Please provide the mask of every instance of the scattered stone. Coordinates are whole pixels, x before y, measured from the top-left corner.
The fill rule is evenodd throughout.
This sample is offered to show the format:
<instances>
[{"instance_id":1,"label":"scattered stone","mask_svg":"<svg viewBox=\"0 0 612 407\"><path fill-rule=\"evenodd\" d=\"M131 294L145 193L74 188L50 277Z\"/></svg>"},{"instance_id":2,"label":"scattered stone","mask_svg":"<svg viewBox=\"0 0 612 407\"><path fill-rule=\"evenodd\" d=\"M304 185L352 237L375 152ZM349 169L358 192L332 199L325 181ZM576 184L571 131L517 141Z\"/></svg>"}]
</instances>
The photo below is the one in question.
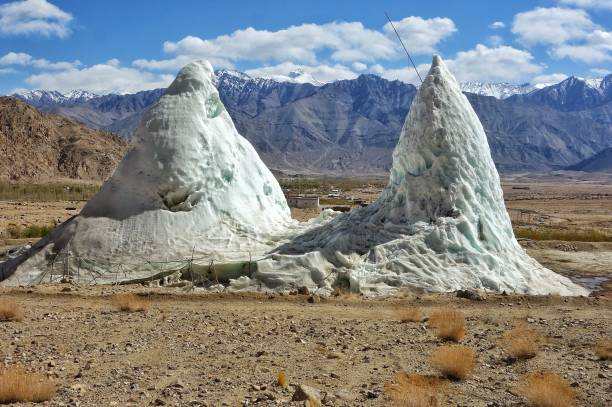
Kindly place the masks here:
<instances>
[{"instance_id":1,"label":"scattered stone","mask_svg":"<svg viewBox=\"0 0 612 407\"><path fill-rule=\"evenodd\" d=\"M292 401L310 401L316 403L321 404L321 398L319 390L309 386L302 384L297 386L292 398Z\"/></svg>"},{"instance_id":2,"label":"scattered stone","mask_svg":"<svg viewBox=\"0 0 612 407\"><path fill-rule=\"evenodd\" d=\"M463 298L475 301L482 301L486 299L486 294L480 291L476 290L467 289L465 290L460 290L456 291L456 296L459 298Z\"/></svg>"}]
</instances>

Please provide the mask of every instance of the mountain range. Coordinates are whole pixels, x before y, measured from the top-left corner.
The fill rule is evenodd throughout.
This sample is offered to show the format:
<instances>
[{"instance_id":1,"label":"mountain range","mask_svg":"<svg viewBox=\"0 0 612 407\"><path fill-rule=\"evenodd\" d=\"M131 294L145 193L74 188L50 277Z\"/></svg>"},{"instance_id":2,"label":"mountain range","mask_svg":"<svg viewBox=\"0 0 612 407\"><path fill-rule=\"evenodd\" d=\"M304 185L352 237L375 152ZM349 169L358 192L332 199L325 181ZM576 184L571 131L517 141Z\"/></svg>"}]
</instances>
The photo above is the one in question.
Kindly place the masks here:
<instances>
[{"instance_id":1,"label":"mountain range","mask_svg":"<svg viewBox=\"0 0 612 407\"><path fill-rule=\"evenodd\" d=\"M572 166L571 165L565 169L573 171L596 172L605 172L612 173L612 147L605 149L595 155L584 160Z\"/></svg>"},{"instance_id":2,"label":"mountain range","mask_svg":"<svg viewBox=\"0 0 612 407\"><path fill-rule=\"evenodd\" d=\"M351 80L342 80L326 84L316 83L299 72L284 78L254 78L240 72L224 70L217 72L217 85L221 98L240 132L253 144L264 160L272 169L291 172L341 175L360 174L386 174L390 167L392 150L397 142L405 116L417 91L415 86L398 81L390 81L375 75L367 74ZM500 171L513 172L517 171L561 169L593 156L612 145L612 74L598 81L570 77L559 83L539 88L528 85L494 84L471 82L462 84L462 88L480 118L488 138L495 163ZM81 122L90 127L129 137L139 123L142 113L164 93L163 88L131 94L94 95L84 91L76 91L66 95L56 92L35 91L13 95L43 111L56 113Z\"/></svg>"}]
</instances>

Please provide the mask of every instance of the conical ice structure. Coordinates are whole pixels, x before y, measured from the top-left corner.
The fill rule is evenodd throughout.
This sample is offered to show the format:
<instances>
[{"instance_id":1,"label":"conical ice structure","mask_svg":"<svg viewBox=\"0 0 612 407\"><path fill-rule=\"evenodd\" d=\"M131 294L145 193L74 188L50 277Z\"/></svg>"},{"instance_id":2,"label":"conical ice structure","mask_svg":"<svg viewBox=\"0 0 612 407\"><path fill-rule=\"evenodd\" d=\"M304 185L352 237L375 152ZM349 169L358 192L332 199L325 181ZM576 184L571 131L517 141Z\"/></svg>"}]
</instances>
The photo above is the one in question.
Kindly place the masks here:
<instances>
[{"instance_id":1,"label":"conical ice structure","mask_svg":"<svg viewBox=\"0 0 612 407\"><path fill-rule=\"evenodd\" d=\"M389 183L378 200L370 206L341 215L325 225L311 230L280 247L274 255L258 263L258 271L252 276L272 287L287 281L327 289L333 284L347 284L355 291L385 291L394 287L411 286L436 291L448 291L471 288L534 294L555 293L566 295L588 294L586 290L545 268L527 255L515 239L509 217L505 208L499 177L494 165L483 127L457 82L439 57L435 55L430 71L413 102L394 153Z\"/></svg>"},{"instance_id":2,"label":"conical ice structure","mask_svg":"<svg viewBox=\"0 0 612 407\"><path fill-rule=\"evenodd\" d=\"M277 234L285 230L292 222L289 208L279 185L249 142L238 133L215 88L213 68L207 61L196 61L184 67L162 97L144 116L134 136L131 148L113 175L87 204L79 215L63 224L25 253L0 265L1 279L5 285L37 283L60 272L74 274L100 282L138 279L153 275L161 270L176 269L182 259L199 258L203 264L215 260L247 259L258 256L274 247Z\"/></svg>"}]
</instances>

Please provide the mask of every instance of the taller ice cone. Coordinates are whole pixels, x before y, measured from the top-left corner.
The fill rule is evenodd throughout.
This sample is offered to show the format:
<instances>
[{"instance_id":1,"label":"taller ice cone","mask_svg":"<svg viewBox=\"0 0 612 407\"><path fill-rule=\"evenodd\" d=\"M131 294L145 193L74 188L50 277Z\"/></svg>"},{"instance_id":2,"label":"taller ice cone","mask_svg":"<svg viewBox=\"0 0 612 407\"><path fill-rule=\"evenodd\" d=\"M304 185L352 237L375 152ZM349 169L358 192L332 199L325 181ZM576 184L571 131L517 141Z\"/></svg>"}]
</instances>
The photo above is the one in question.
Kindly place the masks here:
<instances>
[{"instance_id":1,"label":"taller ice cone","mask_svg":"<svg viewBox=\"0 0 612 407\"><path fill-rule=\"evenodd\" d=\"M368 207L339 216L327 224L302 235L280 248L274 256L260 262L256 277L271 284L278 284L278 270L293 270L301 279L321 288L330 288L330 284L349 284L354 291L384 291L392 287L411 286L437 291L448 291L470 288L537 294L556 292L565 295L587 294L586 290L543 267L525 253L514 237L510 220L505 208L499 179L481 123L458 84L441 59L435 55L431 68L412 105L393 156L393 165L389 183L378 200Z\"/></svg>"},{"instance_id":2,"label":"taller ice cone","mask_svg":"<svg viewBox=\"0 0 612 407\"><path fill-rule=\"evenodd\" d=\"M207 263L213 260L249 259L251 255L255 257L274 247L277 235L291 223L290 213L280 186L247 140L238 133L215 88L213 68L207 61L197 61L189 64L182 69L163 97L145 114L133 140L132 146L114 174L103 186L100 192L85 206L80 215L65 223L27 252L0 266L0 280L9 277L3 284L25 284L38 282L59 271L89 276L97 282L143 278L165 269L177 269L179 261L196 257Z\"/></svg>"}]
</instances>

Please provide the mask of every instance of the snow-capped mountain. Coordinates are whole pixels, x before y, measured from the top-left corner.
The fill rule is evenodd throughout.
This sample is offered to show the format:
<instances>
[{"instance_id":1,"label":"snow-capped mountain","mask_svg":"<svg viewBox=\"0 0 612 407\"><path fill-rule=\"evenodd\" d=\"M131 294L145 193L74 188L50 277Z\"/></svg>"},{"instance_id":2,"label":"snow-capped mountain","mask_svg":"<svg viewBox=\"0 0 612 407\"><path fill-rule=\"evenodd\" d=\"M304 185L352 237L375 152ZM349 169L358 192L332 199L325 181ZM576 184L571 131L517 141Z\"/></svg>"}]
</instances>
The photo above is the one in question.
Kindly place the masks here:
<instances>
[{"instance_id":1,"label":"snow-capped mountain","mask_svg":"<svg viewBox=\"0 0 612 407\"><path fill-rule=\"evenodd\" d=\"M73 90L66 93L62 93L57 91L35 90L27 91L29 90L24 90L15 93L11 96L15 96L25 101L29 104L36 107L42 107L51 104L63 106L70 106L86 102L100 96L96 94L85 90Z\"/></svg>"},{"instance_id":2,"label":"snow-capped mountain","mask_svg":"<svg viewBox=\"0 0 612 407\"><path fill-rule=\"evenodd\" d=\"M318 86L312 84L253 77L238 71L222 70L217 72L216 85L222 100L240 132L251 141L264 160L274 168L295 171L328 171L332 172L383 173L388 171L391 160L390 152L395 145L407 111L416 92L415 86L399 81L391 81L372 74L361 75L356 79L338 81ZM612 74L601 81L588 81L578 78L569 78L557 84L529 91L527 85L517 86L474 83L463 91L478 114L488 136L494 158L499 168L506 171L548 168L562 168L580 161L612 145ZM137 126L144 111L160 98L166 89L157 89L133 94L100 96L67 106L53 100L66 100L68 96L57 92L34 91L14 96L42 110L59 114L86 124L91 127L129 137Z\"/></svg>"},{"instance_id":3,"label":"snow-capped mountain","mask_svg":"<svg viewBox=\"0 0 612 407\"><path fill-rule=\"evenodd\" d=\"M556 84L536 90L523 96L527 100L547 105L561 111L577 111L596 107L609 102L612 98L612 89L609 84L612 83L612 75L608 75L605 79L587 79L571 76Z\"/></svg>"},{"instance_id":4,"label":"snow-capped mountain","mask_svg":"<svg viewBox=\"0 0 612 407\"><path fill-rule=\"evenodd\" d=\"M310 74L300 70L291 71L286 75L275 75L251 76L245 73L239 71L222 69L215 72L217 76L218 81L224 80L229 82L232 78L236 78L237 80L244 81L253 80L261 86L271 82L280 83L310 84L316 86L322 86L326 83L315 78Z\"/></svg>"},{"instance_id":5,"label":"snow-capped mountain","mask_svg":"<svg viewBox=\"0 0 612 407\"><path fill-rule=\"evenodd\" d=\"M264 78L273 80L279 82L302 83L307 83L311 84L315 86L321 86L326 83L315 78L310 74L300 69L289 72L287 75L277 75L265 76Z\"/></svg>"},{"instance_id":6,"label":"snow-capped mountain","mask_svg":"<svg viewBox=\"0 0 612 407\"><path fill-rule=\"evenodd\" d=\"M536 89L535 85L528 84L494 83L490 83L475 81L468 81L466 82L462 82L460 85L462 91L485 96L491 96L500 99L505 99L513 95L520 94L526 94Z\"/></svg>"}]
</instances>

